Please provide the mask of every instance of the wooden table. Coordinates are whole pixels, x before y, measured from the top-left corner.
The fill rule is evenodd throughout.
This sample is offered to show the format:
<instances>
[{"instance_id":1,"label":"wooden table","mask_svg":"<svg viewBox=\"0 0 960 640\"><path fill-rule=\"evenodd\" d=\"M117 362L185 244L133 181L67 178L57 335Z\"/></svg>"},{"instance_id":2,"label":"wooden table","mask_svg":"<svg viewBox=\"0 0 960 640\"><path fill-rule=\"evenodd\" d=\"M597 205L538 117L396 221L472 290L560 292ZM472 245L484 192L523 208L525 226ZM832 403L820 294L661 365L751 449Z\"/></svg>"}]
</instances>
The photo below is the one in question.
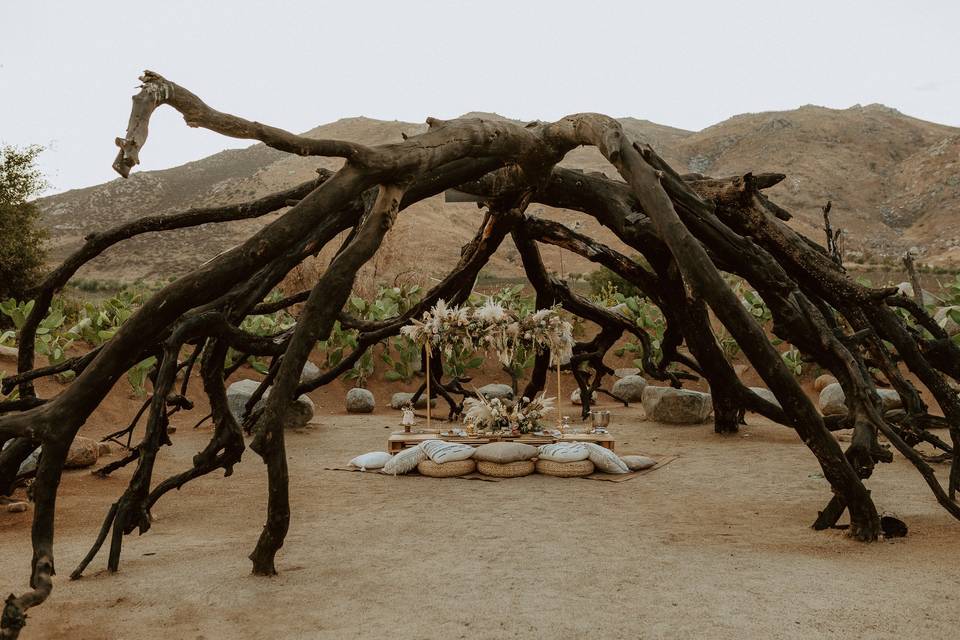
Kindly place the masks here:
<instances>
[{"instance_id":1,"label":"wooden table","mask_svg":"<svg viewBox=\"0 0 960 640\"><path fill-rule=\"evenodd\" d=\"M427 440L435 439L477 446L497 441L518 442L535 446L560 442L591 442L612 450L615 446L615 440L611 434L576 433L566 434L559 437L524 434L517 437L493 437L471 436L464 437L452 436L441 436L437 431L427 432L393 432L388 439L388 451L393 454L406 448L415 446Z\"/></svg>"}]
</instances>

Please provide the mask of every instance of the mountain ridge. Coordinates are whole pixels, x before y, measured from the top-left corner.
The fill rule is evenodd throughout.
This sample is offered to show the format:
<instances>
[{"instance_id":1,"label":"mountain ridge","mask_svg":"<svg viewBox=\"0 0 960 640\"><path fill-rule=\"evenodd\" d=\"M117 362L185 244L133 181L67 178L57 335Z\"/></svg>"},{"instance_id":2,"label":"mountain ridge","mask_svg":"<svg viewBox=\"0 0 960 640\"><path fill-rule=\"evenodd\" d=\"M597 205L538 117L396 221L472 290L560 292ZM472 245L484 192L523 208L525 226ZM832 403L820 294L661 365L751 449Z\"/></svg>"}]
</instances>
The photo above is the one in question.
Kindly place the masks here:
<instances>
[{"instance_id":1,"label":"mountain ridge","mask_svg":"<svg viewBox=\"0 0 960 640\"><path fill-rule=\"evenodd\" d=\"M791 110L740 114L695 132L632 117L618 118L628 135L655 148L677 171L723 176L765 171L783 172L788 178L769 191L772 198L794 214L792 227L820 241L820 205L833 201L833 224L846 229L847 247L879 255L894 255L913 245L923 250L922 261L938 264L960 264L960 129L916 119L884 105L875 104L838 109L807 105ZM37 201L51 238L51 260L58 261L81 244L85 235L146 215L246 201L309 179L318 167L336 169L342 162L337 159L291 156L257 143L246 148L227 150L168 169L135 173L129 178L60 193ZM244 239L279 214L272 214L261 219L138 237L111 249L83 270L84 277L117 279L156 278L179 275ZM471 237L479 220L474 206L445 203L439 195L409 208L393 231L396 259L388 272L400 272L414 265L433 276L443 273L457 260L460 245ZM351 140L371 145L391 143L427 130L425 124L351 116L310 129L304 135ZM579 148L564 158L563 166L614 174L612 169L594 148ZM535 207L540 214L567 222L583 220L584 231L626 250L592 218L572 212ZM505 245L487 267L498 275L520 275L521 269L512 246ZM592 270L593 266L571 255L566 260L567 270ZM464 117L509 119L494 113L472 112ZM559 269L559 257L545 250L547 266Z\"/></svg>"}]
</instances>

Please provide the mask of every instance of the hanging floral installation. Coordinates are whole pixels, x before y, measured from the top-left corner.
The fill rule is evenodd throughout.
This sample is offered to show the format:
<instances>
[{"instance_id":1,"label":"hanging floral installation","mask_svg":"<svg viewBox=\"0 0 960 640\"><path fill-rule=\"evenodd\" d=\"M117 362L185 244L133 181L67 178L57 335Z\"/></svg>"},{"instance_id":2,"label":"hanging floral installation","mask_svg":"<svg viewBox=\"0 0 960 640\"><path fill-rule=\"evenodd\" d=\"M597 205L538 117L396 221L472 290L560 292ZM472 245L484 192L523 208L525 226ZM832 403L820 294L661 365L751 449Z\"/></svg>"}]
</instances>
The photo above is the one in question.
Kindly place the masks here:
<instances>
[{"instance_id":1,"label":"hanging floral installation","mask_svg":"<svg viewBox=\"0 0 960 640\"><path fill-rule=\"evenodd\" d=\"M454 349L461 348L470 351L495 351L500 362L506 366L512 361L515 349L522 342L533 344L538 351L549 349L551 356L551 365L563 364L570 361L574 344L572 324L563 318L558 307L543 309L522 317L493 300L488 300L480 307L448 307L444 300L439 300L433 308L423 313L422 320L416 320L401 329L401 333L419 345L429 344L440 349L449 356Z\"/></svg>"}]
</instances>

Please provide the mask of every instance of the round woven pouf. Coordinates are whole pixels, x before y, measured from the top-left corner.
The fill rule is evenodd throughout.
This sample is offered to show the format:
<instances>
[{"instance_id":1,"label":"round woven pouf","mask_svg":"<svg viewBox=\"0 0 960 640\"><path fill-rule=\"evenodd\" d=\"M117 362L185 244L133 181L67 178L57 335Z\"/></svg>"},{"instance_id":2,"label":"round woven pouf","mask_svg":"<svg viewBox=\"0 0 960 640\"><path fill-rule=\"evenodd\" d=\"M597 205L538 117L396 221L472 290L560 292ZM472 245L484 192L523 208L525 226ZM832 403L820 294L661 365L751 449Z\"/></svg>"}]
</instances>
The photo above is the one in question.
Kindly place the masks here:
<instances>
[{"instance_id":1,"label":"round woven pouf","mask_svg":"<svg viewBox=\"0 0 960 640\"><path fill-rule=\"evenodd\" d=\"M473 459L468 459L443 463L436 463L428 459L417 464L417 469L420 474L425 476L438 478L463 476L473 472L477 466Z\"/></svg>"},{"instance_id":2,"label":"round woven pouf","mask_svg":"<svg viewBox=\"0 0 960 640\"><path fill-rule=\"evenodd\" d=\"M536 471L541 474L558 477L582 477L587 476L593 473L595 469L594 465L590 460L586 460L570 462L559 462L541 459L536 462Z\"/></svg>"},{"instance_id":3,"label":"round woven pouf","mask_svg":"<svg viewBox=\"0 0 960 640\"><path fill-rule=\"evenodd\" d=\"M477 461L477 469L481 474L493 477L508 478L520 477L532 474L535 468L535 464L533 460L526 460L507 463L499 463L487 461Z\"/></svg>"}]
</instances>

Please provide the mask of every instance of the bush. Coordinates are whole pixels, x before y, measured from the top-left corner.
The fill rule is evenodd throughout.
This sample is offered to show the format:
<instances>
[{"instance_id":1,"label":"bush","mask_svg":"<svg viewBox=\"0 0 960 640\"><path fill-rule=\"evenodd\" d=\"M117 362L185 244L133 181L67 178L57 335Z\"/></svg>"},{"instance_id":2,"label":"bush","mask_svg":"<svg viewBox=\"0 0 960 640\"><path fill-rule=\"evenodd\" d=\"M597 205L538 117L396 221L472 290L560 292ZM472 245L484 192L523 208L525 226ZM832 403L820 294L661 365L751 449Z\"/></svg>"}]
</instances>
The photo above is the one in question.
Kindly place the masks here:
<instances>
[{"instance_id":1,"label":"bush","mask_svg":"<svg viewBox=\"0 0 960 640\"><path fill-rule=\"evenodd\" d=\"M0 300L11 298L22 299L25 291L38 282L44 257L43 244L46 234L39 224L39 210L29 199L39 194L47 186L35 164L36 157L43 149L37 145L21 149L11 146L5 146L0 149Z\"/></svg>"}]
</instances>

